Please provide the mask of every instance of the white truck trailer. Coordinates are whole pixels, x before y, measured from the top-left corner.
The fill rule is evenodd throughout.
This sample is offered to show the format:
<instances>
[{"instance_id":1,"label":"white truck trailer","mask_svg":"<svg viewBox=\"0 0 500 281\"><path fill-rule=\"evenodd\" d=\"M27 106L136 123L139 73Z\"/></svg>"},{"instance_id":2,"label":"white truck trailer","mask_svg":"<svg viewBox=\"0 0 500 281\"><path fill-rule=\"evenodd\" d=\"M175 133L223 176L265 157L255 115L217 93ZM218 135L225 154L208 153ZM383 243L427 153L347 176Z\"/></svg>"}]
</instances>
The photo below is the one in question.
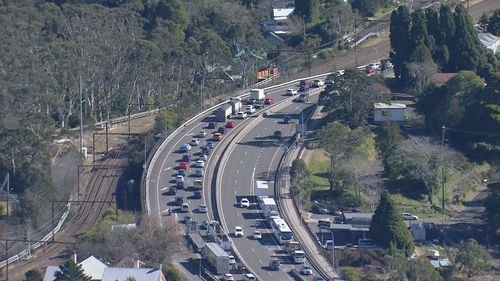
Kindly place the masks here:
<instances>
[{"instance_id":1,"label":"white truck trailer","mask_svg":"<svg viewBox=\"0 0 500 281\"><path fill-rule=\"evenodd\" d=\"M241 98L237 97L232 97L229 102L232 106L232 112L235 116L239 111L240 113L242 106Z\"/></svg>"},{"instance_id":2,"label":"white truck trailer","mask_svg":"<svg viewBox=\"0 0 500 281\"><path fill-rule=\"evenodd\" d=\"M205 245L203 257L214 269L216 274L223 274L228 272L229 268L229 255L225 252L223 248L216 243L206 243Z\"/></svg>"},{"instance_id":3,"label":"white truck trailer","mask_svg":"<svg viewBox=\"0 0 500 281\"><path fill-rule=\"evenodd\" d=\"M257 186L255 192L257 199L259 199L265 197L269 197L269 189L268 182L266 181L256 181Z\"/></svg>"},{"instance_id":4,"label":"white truck trailer","mask_svg":"<svg viewBox=\"0 0 500 281\"><path fill-rule=\"evenodd\" d=\"M250 89L250 94L249 99L250 103L252 103L263 102L265 98L265 93L263 89L252 89L251 91Z\"/></svg>"},{"instance_id":5,"label":"white truck trailer","mask_svg":"<svg viewBox=\"0 0 500 281\"><path fill-rule=\"evenodd\" d=\"M259 197L259 206L266 218L267 217L273 216L275 215L279 215L276 203L274 199L274 198L265 197L261 197L260 199Z\"/></svg>"}]
</instances>

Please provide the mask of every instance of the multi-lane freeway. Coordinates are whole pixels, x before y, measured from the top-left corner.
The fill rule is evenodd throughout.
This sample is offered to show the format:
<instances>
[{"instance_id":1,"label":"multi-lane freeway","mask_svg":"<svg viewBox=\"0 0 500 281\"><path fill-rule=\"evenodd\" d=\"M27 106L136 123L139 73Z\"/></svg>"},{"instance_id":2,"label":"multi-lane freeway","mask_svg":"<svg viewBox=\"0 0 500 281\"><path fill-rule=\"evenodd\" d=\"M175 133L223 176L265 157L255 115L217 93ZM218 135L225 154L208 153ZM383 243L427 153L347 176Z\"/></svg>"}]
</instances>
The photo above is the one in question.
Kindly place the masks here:
<instances>
[{"instance_id":1,"label":"multi-lane freeway","mask_svg":"<svg viewBox=\"0 0 500 281\"><path fill-rule=\"evenodd\" d=\"M285 148L285 144L295 133L302 111L311 107L312 103L292 103L288 96L288 100L284 102L287 106L277 111L272 110L267 116L256 121L253 129L239 134L234 145L226 152L224 164L219 171L220 179L217 183L217 194L221 207L220 214L222 223L229 231L233 231L236 226L242 226L245 232L245 237L233 239L237 250L246 264L250 266L260 280L290 280L288 273L293 266L300 270L300 265L293 265L288 258L284 256L284 245L279 245L270 228L267 224L260 210L253 208L241 208L237 203L243 198L254 199L256 194L255 190L257 181L267 181L271 187L271 193L276 171ZM278 259L282 264L282 269L278 271L271 271L268 267L272 257ZM278 100L285 98L283 89L269 92ZM260 240L249 239L255 230L260 230L264 237ZM291 116L293 121L285 125L283 120L284 116ZM275 137L275 131L282 131L282 138Z\"/></svg>"}]
</instances>

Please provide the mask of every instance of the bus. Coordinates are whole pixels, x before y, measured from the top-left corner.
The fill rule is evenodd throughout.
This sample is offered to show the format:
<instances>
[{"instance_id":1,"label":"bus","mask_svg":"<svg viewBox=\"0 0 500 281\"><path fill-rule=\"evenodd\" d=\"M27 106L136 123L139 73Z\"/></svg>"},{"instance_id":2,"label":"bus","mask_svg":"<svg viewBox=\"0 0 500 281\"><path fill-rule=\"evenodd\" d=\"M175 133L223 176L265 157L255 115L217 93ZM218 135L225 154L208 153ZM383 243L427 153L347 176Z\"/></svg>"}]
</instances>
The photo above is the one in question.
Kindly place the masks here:
<instances>
[{"instance_id":1,"label":"bus","mask_svg":"<svg viewBox=\"0 0 500 281\"><path fill-rule=\"evenodd\" d=\"M279 244L283 245L289 243L292 239L293 238L291 230L287 224L286 224L285 220L278 216L274 216L270 218L270 223L273 230L273 232Z\"/></svg>"}]
</instances>

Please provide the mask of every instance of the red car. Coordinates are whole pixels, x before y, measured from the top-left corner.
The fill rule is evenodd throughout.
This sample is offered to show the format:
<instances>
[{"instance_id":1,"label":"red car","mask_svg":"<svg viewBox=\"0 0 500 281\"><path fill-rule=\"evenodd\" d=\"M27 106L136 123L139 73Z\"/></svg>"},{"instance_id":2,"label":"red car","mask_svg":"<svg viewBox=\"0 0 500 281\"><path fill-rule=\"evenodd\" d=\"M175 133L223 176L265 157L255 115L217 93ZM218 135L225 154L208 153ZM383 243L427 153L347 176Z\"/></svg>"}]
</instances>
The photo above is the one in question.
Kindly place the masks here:
<instances>
[{"instance_id":1,"label":"red car","mask_svg":"<svg viewBox=\"0 0 500 281\"><path fill-rule=\"evenodd\" d=\"M265 100L265 104L268 105L274 104L273 103L273 99L271 98L266 98Z\"/></svg>"},{"instance_id":2,"label":"red car","mask_svg":"<svg viewBox=\"0 0 500 281\"><path fill-rule=\"evenodd\" d=\"M366 74L370 75L371 74L375 73L375 69L371 67L367 66L369 67L366 67Z\"/></svg>"},{"instance_id":3,"label":"red car","mask_svg":"<svg viewBox=\"0 0 500 281\"><path fill-rule=\"evenodd\" d=\"M189 165L188 162L181 162L179 166L179 169L187 170L189 169Z\"/></svg>"},{"instance_id":4,"label":"red car","mask_svg":"<svg viewBox=\"0 0 500 281\"><path fill-rule=\"evenodd\" d=\"M214 133L213 138L214 141L221 141L223 139L223 135L222 134L217 132L218 133Z\"/></svg>"},{"instance_id":5,"label":"red car","mask_svg":"<svg viewBox=\"0 0 500 281\"><path fill-rule=\"evenodd\" d=\"M236 127L236 122L234 121L229 121L226 123L226 127L228 128L232 128Z\"/></svg>"}]
</instances>

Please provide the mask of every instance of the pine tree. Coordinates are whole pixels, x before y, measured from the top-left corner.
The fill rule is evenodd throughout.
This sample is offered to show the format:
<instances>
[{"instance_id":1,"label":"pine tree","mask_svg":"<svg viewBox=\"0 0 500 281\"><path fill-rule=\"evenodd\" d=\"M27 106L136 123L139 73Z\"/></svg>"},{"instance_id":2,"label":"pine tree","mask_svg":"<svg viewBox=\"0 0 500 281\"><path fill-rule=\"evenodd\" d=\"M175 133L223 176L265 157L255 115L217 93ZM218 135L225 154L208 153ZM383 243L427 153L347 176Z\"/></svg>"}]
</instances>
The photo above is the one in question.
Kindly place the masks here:
<instances>
[{"instance_id":1,"label":"pine tree","mask_svg":"<svg viewBox=\"0 0 500 281\"><path fill-rule=\"evenodd\" d=\"M464 70L471 70L476 72L486 64L486 58L484 49L476 35L472 22L463 5L458 5L455 10L454 16L454 20L456 28L455 34L450 43L448 41L448 47L450 51L450 62L452 62L452 67L455 71ZM453 45L453 49L449 47Z\"/></svg>"},{"instance_id":2,"label":"pine tree","mask_svg":"<svg viewBox=\"0 0 500 281\"><path fill-rule=\"evenodd\" d=\"M427 29L426 16L422 9L418 9L412 13L412 22L410 32L411 47L412 46L416 47L420 45L424 45L430 52L432 54L435 49L435 42L434 37L429 34Z\"/></svg>"},{"instance_id":3,"label":"pine tree","mask_svg":"<svg viewBox=\"0 0 500 281\"><path fill-rule=\"evenodd\" d=\"M403 250L406 256L410 256L414 250L414 245L412 237L409 231L403 221L402 216L394 201L388 191L384 190L381 195L379 204L372 219L369 231L370 237L379 245L386 247L390 247L392 241L396 249Z\"/></svg>"},{"instance_id":4,"label":"pine tree","mask_svg":"<svg viewBox=\"0 0 500 281\"><path fill-rule=\"evenodd\" d=\"M84 272L80 265L78 265L72 260L68 260L63 263L63 264L59 266L59 271L55 272L54 277L55 275L55 281L89 281L92 279L91 278L84 274Z\"/></svg>"},{"instance_id":5,"label":"pine tree","mask_svg":"<svg viewBox=\"0 0 500 281\"><path fill-rule=\"evenodd\" d=\"M409 12L406 6L401 6L391 14L390 35L390 39L392 50L390 56L393 63L394 67L395 76L404 80L406 73L404 65L408 58L410 53L410 42L409 37L410 23L411 21Z\"/></svg>"}]
</instances>

